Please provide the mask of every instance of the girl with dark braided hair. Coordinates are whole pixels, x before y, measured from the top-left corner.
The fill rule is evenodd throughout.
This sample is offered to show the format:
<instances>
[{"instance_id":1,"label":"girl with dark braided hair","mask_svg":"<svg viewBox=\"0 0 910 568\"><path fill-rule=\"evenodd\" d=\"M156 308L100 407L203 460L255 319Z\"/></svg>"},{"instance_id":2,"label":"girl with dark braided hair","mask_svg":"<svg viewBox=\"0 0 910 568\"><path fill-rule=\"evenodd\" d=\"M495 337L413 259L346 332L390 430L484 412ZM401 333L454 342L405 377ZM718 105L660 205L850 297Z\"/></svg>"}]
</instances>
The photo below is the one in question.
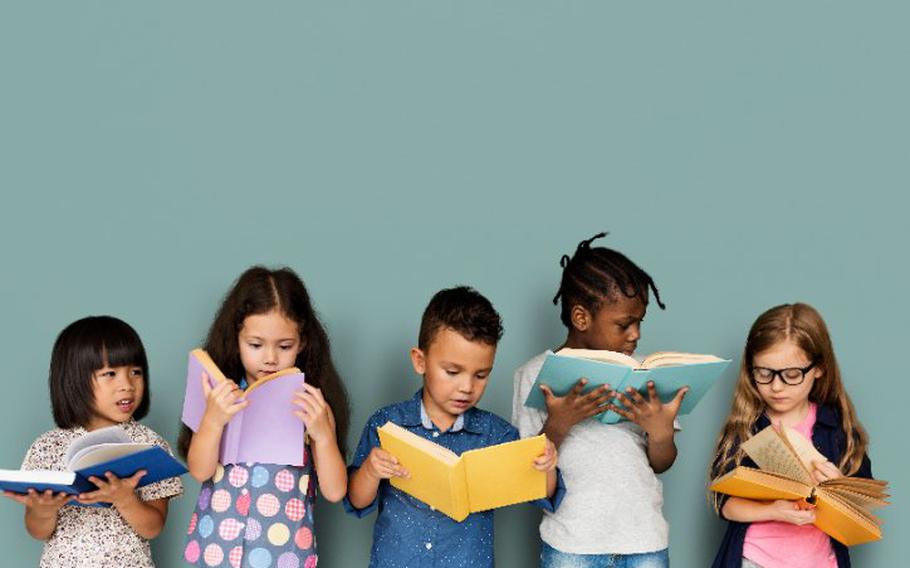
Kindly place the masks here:
<instances>
[{"instance_id":1,"label":"girl with dark braided hair","mask_svg":"<svg viewBox=\"0 0 910 568\"><path fill-rule=\"evenodd\" d=\"M516 371L514 381L513 422L524 438L544 432L558 447L567 491L561 506L554 512L545 512L540 527L542 541L541 567L573 566L588 567L603 566L650 567L669 566L668 525L662 514L662 485L656 475L670 468L677 454L673 436L678 428L676 417L686 389L681 389L671 401L663 405L650 384L648 398L636 392L616 393L607 384L584 393L587 380L583 377L566 396L555 396L549 388L542 385L547 411L523 406L547 355L553 352L549 350L529 360ZM632 355L638 343L651 291L659 308L665 308L652 277L617 250L590 245L607 234L601 233L579 243L573 256L564 255L559 262L563 270L559 289L552 301L561 307L561 320L568 332L561 347L610 350ZM611 425L588 419L608 409L619 411L629 420ZM627 408L619 409L611 401L618 396Z\"/></svg>"}]
</instances>

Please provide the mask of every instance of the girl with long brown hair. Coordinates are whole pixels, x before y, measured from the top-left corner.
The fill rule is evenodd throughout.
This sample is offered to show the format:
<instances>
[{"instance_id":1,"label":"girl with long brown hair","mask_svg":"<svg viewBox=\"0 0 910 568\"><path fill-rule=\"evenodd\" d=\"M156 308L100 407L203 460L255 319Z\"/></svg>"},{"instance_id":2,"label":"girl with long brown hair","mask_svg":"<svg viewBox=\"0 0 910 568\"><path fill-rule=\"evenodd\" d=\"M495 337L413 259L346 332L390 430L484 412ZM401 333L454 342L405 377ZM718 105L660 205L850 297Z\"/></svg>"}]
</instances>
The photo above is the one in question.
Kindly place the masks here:
<instances>
[{"instance_id":1,"label":"girl with long brown hair","mask_svg":"<svg viewBox=\"0 0 910 568\"><path fill-rule=\"evenodd\" d=\"M871 477L871 464L866 454L868 436L859 422L853 405L845 390L827 326L818 312L809 305L797 303L777 306L760 315L749 332L730 411L719 436L708 478L713 479L740 465L756 466L739 446L752 435L772 424L794 428L810 439L828 461L814 463L813 476L819 481L842 476ZM847 548L814 527L815 513L807 504L783 500L767 502L713 494L714 509L730 522L723 542L714 562L715 568L834 567L844 568L850 565Z\"/></svg>"}]
</instances>

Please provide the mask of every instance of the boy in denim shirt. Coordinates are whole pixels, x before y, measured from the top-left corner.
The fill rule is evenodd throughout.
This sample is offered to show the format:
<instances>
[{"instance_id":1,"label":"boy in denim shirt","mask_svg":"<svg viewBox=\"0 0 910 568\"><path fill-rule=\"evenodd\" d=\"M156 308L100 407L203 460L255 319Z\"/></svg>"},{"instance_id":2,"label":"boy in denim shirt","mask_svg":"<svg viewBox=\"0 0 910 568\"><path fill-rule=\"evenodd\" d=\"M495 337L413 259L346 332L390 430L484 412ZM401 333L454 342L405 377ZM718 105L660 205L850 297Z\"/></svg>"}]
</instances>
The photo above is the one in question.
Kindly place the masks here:
<instances>
[{"instance_id":1,"label":"boy in denim shirt","mask_svg":"<svg viewBox=\"0 0 910 568\"><path fill-rule=\"evenodd\" d=\"M423 387L410 399L380 409L368 419L349 471L349 489L344 504L347 511L362 518L378 507L370 567L493 567L493 510L471 514L459 523L390 485L389 478L410 475L393 456L380 448L377 428L391 421L460 455L465 451L520 439L518 431L505 420L475 407L487 386L502 328L500 316L486 298L471 288L459 287L440 291L432 298L423 315L418 344L410 353L415 372L423 376ZM534 461L534 468L547 472L547 498L533 502L547 510L555 510L562 498L564 488L556 470L557 455L555 447L548 440L545 453Z\"/></svg>"}]
</instances>

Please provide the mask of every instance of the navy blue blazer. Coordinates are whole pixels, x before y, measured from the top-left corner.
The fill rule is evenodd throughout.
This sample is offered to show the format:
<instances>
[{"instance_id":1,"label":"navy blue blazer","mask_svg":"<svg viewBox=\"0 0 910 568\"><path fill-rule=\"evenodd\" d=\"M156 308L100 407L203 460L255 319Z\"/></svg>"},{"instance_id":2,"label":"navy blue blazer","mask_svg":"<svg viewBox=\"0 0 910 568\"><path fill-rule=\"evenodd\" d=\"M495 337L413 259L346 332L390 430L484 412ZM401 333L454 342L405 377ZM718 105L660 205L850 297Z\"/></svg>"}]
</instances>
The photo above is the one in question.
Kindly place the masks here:
<instances>
[{"instance_id":1,"label":"navy blue blazer","mask_svg":"<svg viewBox=\"0 0 910 568\"><path fill-rule=\"evenodd\" d=\"M840 416L837 410L827 405L818 405L816 421L812 431L812 443L829 461L838 464L846 447L846 436L842 429ZM743 546L749 523L729 521L727 529L711 568L742 568ZM839 568L850 568L850 563L848 547L831 538L832 544ZM867 455L864 455L861 467L853 476L857 477L872 478L871 463ZM751 430L755 433L770 425L770 421L763 413ZM756 467L753 461L746 456L741 465Z\"/></svg>"}]
</instances>

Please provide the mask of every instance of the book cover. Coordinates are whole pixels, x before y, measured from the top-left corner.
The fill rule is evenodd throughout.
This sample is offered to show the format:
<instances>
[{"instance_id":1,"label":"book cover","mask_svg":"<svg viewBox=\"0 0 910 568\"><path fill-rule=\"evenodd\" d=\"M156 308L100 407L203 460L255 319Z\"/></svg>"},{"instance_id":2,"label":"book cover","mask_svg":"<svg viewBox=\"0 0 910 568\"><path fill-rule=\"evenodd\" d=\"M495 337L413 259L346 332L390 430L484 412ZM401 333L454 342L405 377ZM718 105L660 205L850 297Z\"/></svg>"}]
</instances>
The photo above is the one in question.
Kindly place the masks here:
<instances>
[{"instance_id":1,"label":"book cover","mask_svg":"<svg viewBox=\"0 0 910 568\"><path fill-rule=\"evenodd\" d=\"M546 436L540 436L467 451L460 456L391 422L387 422L378 431L382 448L396 457L411 474L410 478L391 478L390 483L395 487L424 502L459 522L472 513L543 498L546 496L546 473L534 469L533 461L545 452Z\"/></svg>"},{"instance_id":2,"label":"book cover","mask_svg":"<svg viewBox=\"0 0 910 568\"><path fill-rule=\"evenodd\" d=\"M302 466L304 459L305 429L304 424L293 412L299 408L292 403L295 392L305 383L305 376L295 367L262 378L245 389L244 396L250 402L246 408L234 415L223 431L219 456L220 463L225 464L256 462ZM182 420L194 432L198 429L206 409L206 400L200 377L203 372L208 375L212 386L228 380L203 349L195 349L189 356Z\"/></svg>"},{"instance_id":3,"label":"book cover","mask_svg":"<svg viewBox=\"0 0 910 568\"><path fill-rule=\"evenodd\" d=\"M608 384L616 391L625 391L629 386L647 396L647 381L653 381L659 398L665 403L673 399L679 389L688 385L689 390L680 407L679 415L690 413L732 361L708 355L662 352L653 354L640 363L633 358L618 352L569 349L564 349L556 353L548 354L524 405L545 410L545 399L538 386L546 383L557 396L565 396L582 376L589 380L583 392L588 392L601 385ZM600 421L611 424L626 420L614 411L606 411L595 416Z\"/></svg>"}]
</instances>

